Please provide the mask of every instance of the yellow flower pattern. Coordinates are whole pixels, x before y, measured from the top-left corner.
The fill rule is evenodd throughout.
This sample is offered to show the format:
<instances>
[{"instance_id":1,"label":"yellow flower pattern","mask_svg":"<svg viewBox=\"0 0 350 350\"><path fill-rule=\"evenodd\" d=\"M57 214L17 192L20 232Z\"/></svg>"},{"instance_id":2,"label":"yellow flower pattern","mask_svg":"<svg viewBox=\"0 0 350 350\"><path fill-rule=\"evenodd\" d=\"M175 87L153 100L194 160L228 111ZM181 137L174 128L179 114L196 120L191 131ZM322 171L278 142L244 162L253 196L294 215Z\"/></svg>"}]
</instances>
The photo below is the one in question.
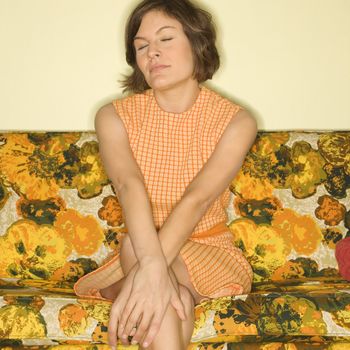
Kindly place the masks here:
<instances>
[{"instance_id":1,"label":"yellow flower pattern","mask_svg":"<svg viewBox=\"0 0 350 350\"><path fill-rule=\"evenodd\" d=\"M0 272L1 276L35 279L40 278L48 279L54 271L64 265L68 256L71 252L70 246L59 233L55 228L50 225L38 225L32 220L22 219L15 222L9 227L4 235L0 236L0 247L2 252L6 252L0 261Z\"/></svg>"},{"instance_id":2,"label":"yellow flower pattern","mask_svg":"<svg viewBox=\"0 0 350 350\"><path fill-rule=\"evenodd\" d=\"M268 132L260 131L238 172L230 184L232 206L228 207L228 225L234 245L240 248L252 267L254 274L252 293L240 296L230 296L204 301L195 307L195 326L189 350L297 350L316 349L315 344L326 350L350 350L350 303L349 284L339 276L334 251L337 242L350 233L350 132ZM107 350L108 324L112 302L95 298L77 298L72 288L77 279L97 268L116 254L121 239L127 231L123 219L122 211L111 182L107 177L100 158L97 139L94 132L5 132L0 135L0 209L1 213L0 250L0 349L57 350ZM138 350L138 346L123 347L119 341L118 349Z\"/></svg>"},{"instance_id":3,"label":"yellow flower pattern","mask_svg":"<svg viewBox=\"0 0 350 350\"><path fill-rule=\"evenodd\" d=\"M98 248L102 245L104 238L104 233L102 228L93 216L84 216L75 210L73 209L66 209L65 211L61 211L57 216L54 226L66 242L70 242L72 246L79 254L86 255L90 255L96 252Z\"/></svg>"}]
</instances>

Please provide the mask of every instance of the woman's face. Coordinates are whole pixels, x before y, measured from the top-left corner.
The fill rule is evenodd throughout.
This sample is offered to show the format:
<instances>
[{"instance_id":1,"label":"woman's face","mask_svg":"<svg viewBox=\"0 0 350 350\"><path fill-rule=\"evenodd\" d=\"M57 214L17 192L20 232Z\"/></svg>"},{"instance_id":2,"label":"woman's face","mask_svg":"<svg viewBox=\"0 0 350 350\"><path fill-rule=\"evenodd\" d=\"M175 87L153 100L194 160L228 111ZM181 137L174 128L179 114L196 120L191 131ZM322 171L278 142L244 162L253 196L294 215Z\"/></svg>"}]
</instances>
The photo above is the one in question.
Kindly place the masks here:
<instances>
[{"instance_id":1,"label":"woman's face","mask_svg":"<svg viewBox=\"0 0 350 350\"><path fill-rule=\"evenodd\" d=\"M190 81L195 81L192 76L194 67L191 45L183 30L181 23L175 19L159 11L152 10L144 15L140 26L134 40L134 44L136 55L136 61L139 68L143 74L147 83L152 89L165 90L173 87L182 86Z\"/></svg>"}]
</instances>

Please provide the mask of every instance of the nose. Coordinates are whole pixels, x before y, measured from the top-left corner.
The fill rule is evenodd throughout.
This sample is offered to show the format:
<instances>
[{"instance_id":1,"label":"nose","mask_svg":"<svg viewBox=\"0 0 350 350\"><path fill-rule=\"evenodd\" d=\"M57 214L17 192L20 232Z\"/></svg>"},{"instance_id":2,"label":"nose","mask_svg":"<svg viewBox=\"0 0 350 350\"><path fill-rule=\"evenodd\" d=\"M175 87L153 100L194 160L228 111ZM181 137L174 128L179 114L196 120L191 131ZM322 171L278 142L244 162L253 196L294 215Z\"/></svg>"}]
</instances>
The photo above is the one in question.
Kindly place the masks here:
<instances>
[{"instance_id":1,"label":"nose","mask_svg":"<svg viewBox=\"0 0 350 350\"><path fill-rule=\"evenodd\" d=\"M160 56L160 52L156 44L151 44L150 42L148 49L148 57L151 59L155 57L159 57Z\"/></svg>"}]
</instances>

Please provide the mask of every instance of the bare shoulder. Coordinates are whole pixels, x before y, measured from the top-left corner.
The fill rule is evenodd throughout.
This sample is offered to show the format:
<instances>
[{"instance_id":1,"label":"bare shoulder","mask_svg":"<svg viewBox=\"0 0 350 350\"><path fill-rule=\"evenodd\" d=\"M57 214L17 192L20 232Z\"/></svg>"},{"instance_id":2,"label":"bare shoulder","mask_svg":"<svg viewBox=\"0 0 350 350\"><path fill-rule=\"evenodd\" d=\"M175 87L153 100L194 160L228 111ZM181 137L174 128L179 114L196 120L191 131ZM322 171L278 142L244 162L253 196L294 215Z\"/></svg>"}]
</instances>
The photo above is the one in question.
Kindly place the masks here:
<instances>
[{"instance_id":1,"label":"bare shoulder","mask_svg":"<svg viewBox=\"0 0 350 350\"><path fill-rule=\"evenodd\" d=\"M96 117L94 118L102 119L106 119L114 117L114 118L118 117L116 111L116 110L112 102L109 103L100 107L96 114Z\"/></svg>"},{"instance_id":2,"label":"bare shoulder","mask_svg":"<svg viewBox=\"0 0 350 350\"><path fill-rule=\"evenodd\" d=\"M255 117L245 109L240 109L235 115L230 122L232 124L248 127L248 128L253 130L257 130L257 122Z\"/></svg>"},{"instance_id":3,"label":"bare shoulder","mask_svg":"<svg viewBox=\"0 0 350 350\"><path fill-rule=\"evenodd\" d=\"M107 104L100 107L95 116L95 129L98 134L102 133L106 135L112 133L116 136L116 131L119 135L121 133L126 135L126 131L123 123L121 119L118 115L114 106L112 102Z\"/></svg>"},{"instance_id":4,"label":"bare shoulder","mask_svg":"<svg viewBox=\"0 0 350 350\"><path fill-rule=\"evenodd\" d=\"M100 108L97 112L95 118L95 128L99 145L99 152L106 172L108 176L112 181L117 192L128 182L132 179L136 179L142 181L142 174L133 156L131 147L129 141L127 131L122 120L117 114L113 103L108 103Z\"/></svg>"},{"instance_id":5,"label":"bare shoulder","mask_svg":"<svg viewBox=\"0 0 350 350\"><path fill-rule=\"evenodd\" d=\"M225 133L226 134L224 138L228 143L230 139L236 141L244 139L249 140L254 140L256 136L258 131L258 127L257 122L254 116L245 109L241 109L233 116L227 126Z\"/></svg>"}]
</instances>

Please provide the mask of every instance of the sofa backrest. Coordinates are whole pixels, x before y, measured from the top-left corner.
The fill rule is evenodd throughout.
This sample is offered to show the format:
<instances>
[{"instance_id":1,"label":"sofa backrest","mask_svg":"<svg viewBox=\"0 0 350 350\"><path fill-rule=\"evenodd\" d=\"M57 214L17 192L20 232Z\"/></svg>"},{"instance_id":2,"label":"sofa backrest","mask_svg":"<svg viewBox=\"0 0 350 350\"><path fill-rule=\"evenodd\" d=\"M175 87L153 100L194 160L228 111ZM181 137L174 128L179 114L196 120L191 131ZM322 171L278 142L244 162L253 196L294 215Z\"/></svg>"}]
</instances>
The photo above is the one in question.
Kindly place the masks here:
<instances>
[{"instance_id":1,"label":"sofa backrest","mask_svg":"<svg viewBox=\"0 0 350 350\"><path fill-rule=\"evenodd\" d=\"M122 211L109 180L104 172L98 151L98 144L95 132L8 132L0 134L0 278L36 279L74 282L83 275L97 268L117 250L121 235L126 232L123 222ZM301 280L339 279L337 264L334 254L335 244L349 233L350 221L350 131L282 131L259 131L255 142L230 187L232 193L229 205L226 209L228 217L227 223L235 245L241 248L254 269L254 285L273 282L288 283Z\"/></svg>"}]
</instances>

